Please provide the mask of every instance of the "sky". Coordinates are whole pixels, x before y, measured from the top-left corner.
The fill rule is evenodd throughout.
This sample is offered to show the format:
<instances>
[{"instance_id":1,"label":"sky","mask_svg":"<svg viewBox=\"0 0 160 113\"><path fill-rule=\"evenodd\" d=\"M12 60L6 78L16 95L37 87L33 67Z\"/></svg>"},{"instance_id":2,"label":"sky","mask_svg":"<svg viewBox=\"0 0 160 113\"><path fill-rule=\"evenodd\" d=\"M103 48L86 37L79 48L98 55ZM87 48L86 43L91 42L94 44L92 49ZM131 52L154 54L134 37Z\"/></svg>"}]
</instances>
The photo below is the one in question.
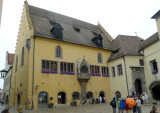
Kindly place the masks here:
<instances>
[{"instance_id":1,"label":"sky","mask_svg":"<svg viewBox=\"0 0 160 113\"><path fill-rule=\"evenodd\" d=\"M157 28L155 20L150 18L159 10L160 10L160 0L55 0L27 0L29 4L30 5L38 7L58 13L78 19L84 21L91 23L96 25L99 22L113 38L117 38L115 37L120 34L123 35L129 35L136 36L136 32L139 37L146 39L157 31ZM4 69L5 68L5 64L6 50L10 53L15 53L16 42L19 29L20 22L22 14L23 4L24 6L24 0L3 0L3 5L1 22L0 31L0 70ZM3 81L4 80L0 79L0 88L3 88Z\"/></svg>"}]
</instances>

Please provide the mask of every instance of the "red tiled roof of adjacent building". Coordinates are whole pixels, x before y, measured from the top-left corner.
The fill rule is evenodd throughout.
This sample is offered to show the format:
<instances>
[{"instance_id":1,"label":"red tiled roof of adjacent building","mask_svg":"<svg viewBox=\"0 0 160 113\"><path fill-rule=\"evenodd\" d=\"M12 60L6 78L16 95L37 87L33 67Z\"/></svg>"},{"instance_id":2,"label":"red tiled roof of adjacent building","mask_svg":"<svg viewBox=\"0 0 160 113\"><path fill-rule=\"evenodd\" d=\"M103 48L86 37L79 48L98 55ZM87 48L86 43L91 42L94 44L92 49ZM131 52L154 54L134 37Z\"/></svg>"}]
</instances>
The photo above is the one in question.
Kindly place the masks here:
<instances>
[{"instance_id":1,"label":"red tiled roof of adjacent building","mask_svg":"<svg viewBox=\"0 0 160 113\"><path fill-rule=\"evenodd\" d=\"M8 53L8 64L9 64L13 65L14 59L15 54Z\"/></svg>"}]
</instances>

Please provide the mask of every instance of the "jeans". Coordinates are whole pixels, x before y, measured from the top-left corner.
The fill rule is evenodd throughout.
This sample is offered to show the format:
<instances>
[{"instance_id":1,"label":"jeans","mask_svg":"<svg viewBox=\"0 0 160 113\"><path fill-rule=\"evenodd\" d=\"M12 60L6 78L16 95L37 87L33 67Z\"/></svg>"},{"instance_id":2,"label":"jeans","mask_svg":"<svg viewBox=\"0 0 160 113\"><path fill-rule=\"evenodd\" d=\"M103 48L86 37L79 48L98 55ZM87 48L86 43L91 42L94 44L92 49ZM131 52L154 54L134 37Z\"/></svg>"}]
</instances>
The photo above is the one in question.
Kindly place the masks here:
<instances>
[{"instance_id":1,"label":"jeans","mask_svg":"<svg viewBox=\"0 0 160 113\"><path fill-rule=\"evenodd\" d=\"M140 109L141 108L137 107L137 112L140 113Z\"/></svg>"}]
</instances>

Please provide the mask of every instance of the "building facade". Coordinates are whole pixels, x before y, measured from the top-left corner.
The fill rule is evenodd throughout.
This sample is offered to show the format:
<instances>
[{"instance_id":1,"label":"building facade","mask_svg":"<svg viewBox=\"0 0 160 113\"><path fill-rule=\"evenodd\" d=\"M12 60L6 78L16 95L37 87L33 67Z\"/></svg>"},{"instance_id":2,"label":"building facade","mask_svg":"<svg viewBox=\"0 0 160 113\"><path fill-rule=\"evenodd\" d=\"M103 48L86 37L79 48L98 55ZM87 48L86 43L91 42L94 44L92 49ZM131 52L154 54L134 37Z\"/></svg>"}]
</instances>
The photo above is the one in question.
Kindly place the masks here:
<instances>
[{"instance_id":1,"label":"building facade","mask_svg":"<svg viewBox=\"0 0 160 113\"><path fill-rule=\"evenodd\" d=\"M25 1L17 42L12 72L10 87L11 87L9 99L9 104L15 106L22 105L29 109L31 108L36 109L40 107L47 107L50 100L52 97L54 105L64 104L69 106L72 102L76 102L79 104L87 102L93 99L98 99L101 95L102 99L102 102L109 102L114 97L118 98L130 95L134 92L138 95L145 93L149 94L150 98L155 97L155 95L151 96L152 92L156 92L156 96L160 94L154 90L159 88L158 76L159 76L157 72L154 73L158 75L149 76L148 72L151 64L155 65L151 61L158 58L158 54L153 55L151 59L149 54L154 52L152 48L156 50L159 44L159 37L155 39L154 37L148 38L154 40L153 47L150 47L153 45L145 46L148 39L144 40L137 36L133 36L119 35L113 40L109 33L99 24L95 25L62 15L32 6L28 5L27 1ZM159 25L159 21L157 21L157 25ZM152 71L159 70L157 68ZM155 66L151 67L155 68ZM155 77L156 81L154 81ZM153 82L151 82L152 78Z\"/></svg>"}]
</instances>

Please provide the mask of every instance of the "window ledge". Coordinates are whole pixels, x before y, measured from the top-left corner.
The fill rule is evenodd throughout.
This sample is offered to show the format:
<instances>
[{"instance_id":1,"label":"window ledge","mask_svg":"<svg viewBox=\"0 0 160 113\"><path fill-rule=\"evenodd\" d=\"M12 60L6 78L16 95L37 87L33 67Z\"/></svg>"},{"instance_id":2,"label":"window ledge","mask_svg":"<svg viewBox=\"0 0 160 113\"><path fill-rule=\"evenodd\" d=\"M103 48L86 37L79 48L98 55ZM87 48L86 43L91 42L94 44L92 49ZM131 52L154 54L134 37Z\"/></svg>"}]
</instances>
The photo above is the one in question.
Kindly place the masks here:
<instances>
[{"instance_id":1,"label":"window ledge","mask_svg":"<svg viewBox=\"0 0 160 113\"><path fill-rule=\"evenodd\" d=\"M43 73L53 73L57 74L57 71L53 71L45 70L40 71Z\"/></svg>"},{"instance_id":2,"label":"window ledge","mask_svg":"<svg viewBox=\"0 0 160 113\"><path fill-rule=\"evenodd\" d=\"M102 74L103 77L110 77L110 75Z\"/></svg>"},{"instance_id":3,"label":"window ledge","mask_svg":"<svg viewBox=\"0 0 160 113\"><path fill-rule=\"evenodd\" d=\"M158 70L154 70L153 69L152 74L157 74L158 72Z\"/></svg>"},{"instance_id":4,"label":"window ledge","mask_svg":"<svg viewBox=\"0 0 160 113\"><path fill-rule=\"evenodd\" d=\"M91 76L101 76L101 74L91 74Z\"/></svg>"},{"instance_id":5,"label":"window ledge","mask_svg":"<svg viewBox=\"0 0 160 113\"><path fill-rule=\"evenodd\" d=\"M61 72L59 73L64 74L75 75L75 73L73 72Z\"/></svg>"}]
</instances>

